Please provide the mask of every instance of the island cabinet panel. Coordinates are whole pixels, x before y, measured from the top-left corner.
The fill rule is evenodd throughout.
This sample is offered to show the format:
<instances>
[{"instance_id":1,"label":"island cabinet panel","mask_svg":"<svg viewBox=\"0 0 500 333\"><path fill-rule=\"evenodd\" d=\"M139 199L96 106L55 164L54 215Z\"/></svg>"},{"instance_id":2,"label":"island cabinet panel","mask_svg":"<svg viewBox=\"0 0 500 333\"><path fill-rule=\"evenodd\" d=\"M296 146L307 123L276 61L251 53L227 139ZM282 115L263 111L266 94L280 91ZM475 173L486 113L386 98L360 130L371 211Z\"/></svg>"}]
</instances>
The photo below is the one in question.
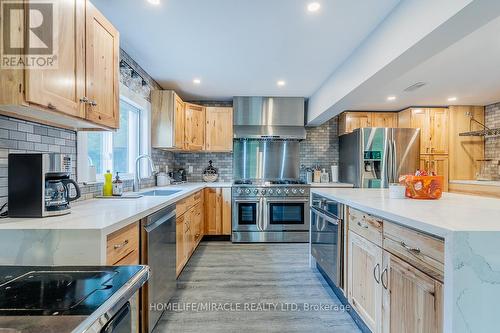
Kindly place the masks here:
<instances>
[{"instance_id":1,"label":"island cabinet panel","mask_svg":"<svg viewBox=\"0 0 500 333\"><path fill-rule=\"evenodd\" d=\"M438 333L442 332L443 303L443 287L442 283L428 276L414 267L386 251L384 251L384 269L381 277L383 288L383 333Z\"/></svg>"},{"instance_id":2,"label":"island cabinet panel","mask_svg":"<svg viewBox=\"0 0 500 333\"><path fill-rule=\"evenodd\" d=\"M372 332L380 332L382 311L381 305L382 295L382 286L380 282L380 278L382 262L382 249L378 246L357 234L349 230L348 243L348 299L350 303Z\"/></svg>"},{"instance_id":3,"label":"island cabinet panel","mask_svg":"<svg viewBox=\"0 0 500 333\"><path fill-rule=\"evenodd\" d=\"M139 243L139 223L137 222L129 225L107 236L107 244L106 248L107 258L107 264L112 265L119 265L138 264L140 252Z\"/></svg>"}]
</instances>

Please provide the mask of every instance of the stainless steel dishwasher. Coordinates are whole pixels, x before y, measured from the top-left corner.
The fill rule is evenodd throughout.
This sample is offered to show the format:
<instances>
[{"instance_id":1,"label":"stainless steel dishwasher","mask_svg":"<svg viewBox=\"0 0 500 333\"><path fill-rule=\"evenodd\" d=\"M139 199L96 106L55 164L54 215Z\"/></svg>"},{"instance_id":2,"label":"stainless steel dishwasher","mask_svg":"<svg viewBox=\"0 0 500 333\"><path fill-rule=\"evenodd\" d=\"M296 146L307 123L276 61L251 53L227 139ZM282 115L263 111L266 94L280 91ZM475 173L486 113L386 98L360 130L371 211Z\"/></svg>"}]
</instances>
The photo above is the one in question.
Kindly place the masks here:
<instances>
[{"instance_id":1,"label":"stainless steel dishwasher","mask_svg":"<svg viewBox=\"0 0 500 333\"><path fill-rule=\"evenodd\" d=\"M311 253L315 260L318 266L339 289L343 289L343 219L342 221L344 205L316 194L313 194L310 207L311 213L310 239Z\"/></svg>"},{"instance_id":2,"label":"stainless steel dishwasher","mask_svg":"<svg viewBox=\"0 0 500 333\"><path fill-rule=\"evenodd\" d=\"M145 317L148 324L148 332L152 331L157 323L176 289L176 216L175 205L171 205L156 212L143 220L143 252L141 256L141 263L149 265L151 272L150 278L144 289L142 311L145 311Z\"/></svg>"}]
</instances>

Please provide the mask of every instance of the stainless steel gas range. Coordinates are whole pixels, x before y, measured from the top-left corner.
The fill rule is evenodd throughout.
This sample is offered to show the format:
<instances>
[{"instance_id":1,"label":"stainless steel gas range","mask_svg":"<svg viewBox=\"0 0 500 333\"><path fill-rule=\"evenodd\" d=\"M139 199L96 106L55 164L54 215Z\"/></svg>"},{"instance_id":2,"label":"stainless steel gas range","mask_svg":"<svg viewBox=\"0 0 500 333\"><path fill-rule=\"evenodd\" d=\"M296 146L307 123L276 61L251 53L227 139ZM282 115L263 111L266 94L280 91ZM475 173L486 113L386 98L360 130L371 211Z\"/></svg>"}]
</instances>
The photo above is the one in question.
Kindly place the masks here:
<instances>
[{"instance_id":1,"label":"stainless steel gas range","mask_svg":"<svg viewBox=\"0 0 500 333\"><path fill-rule=\"evenodd\" d=\"M309 186L295 181L279 181L279 185L274 182L255 183L235 184L232 191L233 216L232 221L232 242L309 242L309 197L310 191Z\"/></svg>"}]
</instances>

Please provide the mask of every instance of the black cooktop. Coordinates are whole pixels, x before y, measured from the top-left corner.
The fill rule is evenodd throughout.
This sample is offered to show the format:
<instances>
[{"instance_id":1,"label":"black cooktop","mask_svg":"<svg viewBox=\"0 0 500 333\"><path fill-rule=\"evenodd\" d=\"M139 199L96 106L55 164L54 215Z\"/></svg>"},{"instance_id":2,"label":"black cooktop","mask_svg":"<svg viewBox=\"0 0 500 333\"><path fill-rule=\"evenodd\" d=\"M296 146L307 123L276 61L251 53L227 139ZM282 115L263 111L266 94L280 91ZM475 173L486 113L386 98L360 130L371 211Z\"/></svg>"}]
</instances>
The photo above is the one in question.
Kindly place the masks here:
<instances>
[{"instance_id":1,"label":"black cooktop","mask_svg":"<svg viewBox=\"0 0 500 333\"><path fill-rule=\"evenodd\" d=\"M36 267L0 266L0 316L39 315L88 315L92 313L116 292L140 270L141 266L100 266L92 267L88 266L82 267Z\"/></svg>"}]
</instances>

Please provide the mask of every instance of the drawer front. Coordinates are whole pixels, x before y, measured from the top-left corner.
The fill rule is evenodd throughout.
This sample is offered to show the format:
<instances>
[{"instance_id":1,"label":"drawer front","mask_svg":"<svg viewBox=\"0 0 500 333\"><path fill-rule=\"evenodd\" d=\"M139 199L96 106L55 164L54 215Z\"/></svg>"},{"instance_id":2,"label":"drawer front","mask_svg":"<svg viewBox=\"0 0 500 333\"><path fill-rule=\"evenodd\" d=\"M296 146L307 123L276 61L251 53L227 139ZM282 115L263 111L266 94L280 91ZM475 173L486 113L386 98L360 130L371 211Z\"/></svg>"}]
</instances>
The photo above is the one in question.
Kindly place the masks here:
<instances>
[{"instance_id":1,"label":"drawer front","mask_svg":"<svg viewBox=\"0 0 500 333\"><path fill-rule=\"evenodd\" d=\"M201 202L202 196L203 195L203 191L199 191L197 192L192 196L193 200L193 205L195 205Z\"/></svg>"},{"instance_id":2,"label":"drawer front","mask_svg":"<svg viewBox=\"0 0 500 333\"><path fill-rule=\"evenodd\" d=\"M440 281L443 281L444 269L444 241L417 231L392 223L386 222L384 225L384 234L383 247L389 252L405 260L417 268Z\"/></svg>"},{"instance_id":3,"label":"drawer front","mask_svg":"<svg viewBox=\"0 0 500 333\"><path fill-rule=\"evenodd\" d=\"M352 208L349 208L349 229L361 236L374 243L379 246L382 246L382 233L383 223L382 219L380 219Z\"/></svg>"},{"instance_id":4,"label":"drawer front","mask_svg":"<svg viewBox=\"0 0 500 333\"><path fill-rule=\"evenodd\" d=\"M193 196L190 196L179 201L176 205L176 215L179 216L183 215L189 208L193 206L194 203Z\"/></svg>"},{"instance_id":5,"label":"drawer front","mask_svg":"<svg viewBox=\"0 0 500 333\"><path fill-rule=\"evenodd\" d=\"M113 233L107 236L107 264L114 265L129 255L134 251L138 252L139 248L139 232L138 223L136 222Z\"/></svg>"}]
</instances>

